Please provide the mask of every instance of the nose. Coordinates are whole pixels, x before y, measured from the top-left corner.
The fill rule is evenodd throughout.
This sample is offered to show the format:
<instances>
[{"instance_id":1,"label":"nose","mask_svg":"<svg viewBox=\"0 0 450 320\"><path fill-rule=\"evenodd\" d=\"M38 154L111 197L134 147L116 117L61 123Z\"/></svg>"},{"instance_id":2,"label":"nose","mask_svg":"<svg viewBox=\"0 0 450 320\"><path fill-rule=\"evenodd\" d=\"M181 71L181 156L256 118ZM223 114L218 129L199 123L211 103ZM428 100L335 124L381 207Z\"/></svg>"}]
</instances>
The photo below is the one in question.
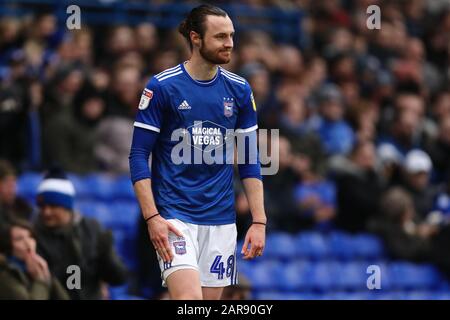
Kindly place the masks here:
<instances>
[{"instance_id":1,"label":"nose","mask_svg":"<svg viewBox=\"0 0 450 320\"><path fill-rule=\"evenodd\" d=\"M228 36L224 45L227 48L231 48L229 49L233 48L233 39L230 35L229 38Z\"/></svg>"},{"instance_id":2,"label":"nose","mask_svg":"<svg viewBox=\"0 0 450 320\"><path fill-rule=\"evenodd\" d=\"M46 217L50 216L51 214L51 207L47 205L45 205L41 207L41 214Z\"/></svg>"}]
</instances>

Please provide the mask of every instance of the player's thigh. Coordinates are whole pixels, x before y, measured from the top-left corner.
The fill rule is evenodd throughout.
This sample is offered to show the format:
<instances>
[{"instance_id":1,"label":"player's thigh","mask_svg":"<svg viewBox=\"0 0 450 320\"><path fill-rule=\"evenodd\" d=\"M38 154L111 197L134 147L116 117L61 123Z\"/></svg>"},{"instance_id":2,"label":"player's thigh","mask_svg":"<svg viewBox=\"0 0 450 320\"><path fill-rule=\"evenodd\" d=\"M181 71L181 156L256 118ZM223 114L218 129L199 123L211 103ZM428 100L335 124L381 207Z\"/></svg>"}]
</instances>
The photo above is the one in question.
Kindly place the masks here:
<instances>
[{"instance_id":1,"label":"player's thigh","mask_svg":"<svg viewBox=\"0 0 450 320\"><path fill-rule=\"evenodd\" d=\"M166 286L166 278L173 272L180 269L193 269L198 270L198 266L197 257L198 253L197 236L197 232L196 227L185 223L176 219L168 219L168 221L181 232L183 236L179 237L172 233L169 236L169 241L170 249L174 255L172 262L164 262L158 253L157 256L161 271L161 275L163 282L163 286Z\"/></svg>"},{"instance_id":2,"label":"player's thigh","mask_svg":"<svg viewBox=\"0 0 450 320\"><path fill-rule=\"evenodd\" d=\"M166 281L169 292L170 298L173 300L200 300L203 298L201 285L200 284L200 279L199 272L194 269L179 269L170 274L167 278Z\"/></svg>"},{"instance_id":3,"label":"player's thigh","mask_svg":"<svg viewBox=\"0 0 450 320\"><path fill-rule=\"evenodd\" d=\"M200 226L199 231L199 245L200 249L199 260L199 264L200 278L202 287L211 288L222 288L227 286L236 284L237 280L236 263L236 241L237 233L235 224L212 226Z\"/></svg>"},{"instance_id":4,"label":"player's thigh","mask_svg":"<svg viewBox=\"0 0 450 320\"><path fill-rule=\"evenodd\" d=\"M219 300L221 299L224 288L222 287L202 287L202 290L203 300Z\"/></svg>"}]
</instances>

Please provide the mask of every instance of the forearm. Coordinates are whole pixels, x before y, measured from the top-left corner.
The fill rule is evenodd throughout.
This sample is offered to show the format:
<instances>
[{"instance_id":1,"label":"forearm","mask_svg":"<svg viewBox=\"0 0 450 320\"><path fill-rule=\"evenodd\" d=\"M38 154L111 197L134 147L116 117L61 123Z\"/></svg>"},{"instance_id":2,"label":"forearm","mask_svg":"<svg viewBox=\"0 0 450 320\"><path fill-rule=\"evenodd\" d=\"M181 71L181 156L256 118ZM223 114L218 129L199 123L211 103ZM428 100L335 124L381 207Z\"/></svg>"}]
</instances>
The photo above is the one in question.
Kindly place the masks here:
<instances>
[{"instance_id":1,"label":"forearm","mask_svg":"<svg viewBox=\"0 0 450 320\"><path fill-rule=\"evenodd\" d=\"M151 187L151 179L143 179L134 183L134 190L139 203L141 208L144 219L146 219L158 213L154 199Z\"/></svg>"},{"instance_id":2,"label":"forearm","mask_svg":"<svg viewBox=\"0 0 450 320\"><path fill-rule=\"evenodd\" d=\"M147 218L157 213L157 209L155 203L151 187L151 174L148 162L150 154L156 142L158 134L154 132L140 128L134 128L133 139L131 147L129 160L130 166L131 179L133 184L135 193L141 208L144 218Z\"/></svg>"},{"instance_id":3,"label":"forearm","mask_svg":"<svg viewBox=\"0 0 450 320\"><path fill-rule=\"evenodd\" d=\"M242 180L244 186L244 190L247 198L252 216L253 222L262 222L266 224L267 220L264 207L263 184L261 180L257 178L246 178Z\"/></svg>"}]
</instances>

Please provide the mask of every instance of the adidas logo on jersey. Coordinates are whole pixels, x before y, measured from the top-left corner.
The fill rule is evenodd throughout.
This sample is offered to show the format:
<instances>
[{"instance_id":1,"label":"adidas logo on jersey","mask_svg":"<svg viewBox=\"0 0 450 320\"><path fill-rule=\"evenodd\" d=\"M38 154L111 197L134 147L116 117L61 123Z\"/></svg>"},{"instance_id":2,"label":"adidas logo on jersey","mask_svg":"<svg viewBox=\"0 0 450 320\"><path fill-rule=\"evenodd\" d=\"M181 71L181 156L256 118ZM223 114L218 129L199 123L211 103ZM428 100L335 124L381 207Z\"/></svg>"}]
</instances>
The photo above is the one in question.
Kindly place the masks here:
<instances>
[{"instance_id":1,"label":"adidas logo on jersey","mask_svg":"<svg viewBox=\"0 0 450 320\"><path fill-rule=\"evenodd\" d=\"M191 107L185 99L178 107L178 110L187 110L191 109Z\"/></svg>"}]
</instances>

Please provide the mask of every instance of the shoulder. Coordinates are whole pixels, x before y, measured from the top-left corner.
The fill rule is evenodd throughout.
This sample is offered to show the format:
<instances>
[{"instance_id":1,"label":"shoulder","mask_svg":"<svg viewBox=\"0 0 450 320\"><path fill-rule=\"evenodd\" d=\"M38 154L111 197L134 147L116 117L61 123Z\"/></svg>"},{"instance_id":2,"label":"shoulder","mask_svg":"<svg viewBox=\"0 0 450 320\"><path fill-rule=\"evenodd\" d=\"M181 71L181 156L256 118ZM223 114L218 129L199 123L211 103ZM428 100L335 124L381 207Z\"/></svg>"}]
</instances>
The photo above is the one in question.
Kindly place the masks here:
<instances>
[{"instance_id":1,"label":"shoulder","mask_svg":"<svg viewBox=\"0 0 450 320\"><path fill-rule=\"evenodd\" d=\"M232 86L237 88L241 90L249 91L250 90L250 86L247 80L244 78L238 75L219 66L219 68L221 75L226 82L231 84Z\"/></svg>"},{"instance_id":2,"label":"shoulder","mask_svg":"<svg viewBox=\"0 0 450 320\"><path fill-rule=\"evenodd\" d=\"M5 268L9 265L8 264L6 256L2 254L0 254L0 269Z\"/></svg>"},{"instance_id":3,"label":"shoulder","mask_svg":"<svg viewBox=\"0 0 450 320\"><path fill-rule=\"evenodd\" d=\"M102 227L99 221L95 219L90 217L82 216L78 213L76 213L79 218L79 221L76 217L74 220L75 224L74 222L75 227L78 227L81 231L81 232L93 235L96 234L100 233L102 231Z\"/></svg>"},{"instance_id":4,"label":"shoulder","mask_svg":"<svg viewBox=\"0 0 450 320\"><path fill-rule=\"evenodd\" d=\"M150 85L161 88L171 83L181 75L183 74L182 67L181 69L181 64L179 64L175 66L167 69L151 77L149 84Z\"/></svg>"}]
</instances>

